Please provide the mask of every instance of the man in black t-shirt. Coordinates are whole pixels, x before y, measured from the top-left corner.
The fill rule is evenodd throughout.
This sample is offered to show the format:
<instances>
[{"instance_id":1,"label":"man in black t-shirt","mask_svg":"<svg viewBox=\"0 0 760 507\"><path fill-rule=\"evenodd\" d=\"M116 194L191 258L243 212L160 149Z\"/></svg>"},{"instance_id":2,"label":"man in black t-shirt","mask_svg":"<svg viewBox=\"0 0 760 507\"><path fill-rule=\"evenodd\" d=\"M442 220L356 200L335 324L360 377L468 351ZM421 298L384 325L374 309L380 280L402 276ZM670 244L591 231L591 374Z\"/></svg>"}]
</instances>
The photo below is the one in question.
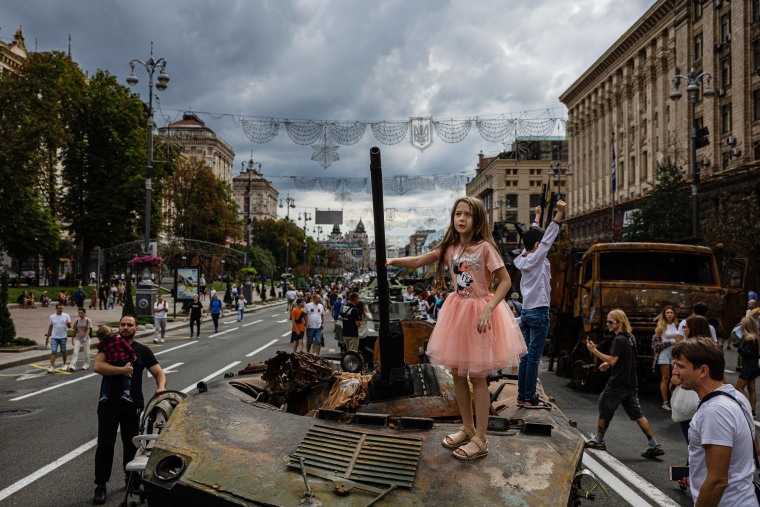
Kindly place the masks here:
<instances>
[{"instance_id":1,"label":"man in black t-shirt","mask_svg":"<svg viewBox=\"0 0 760 507\"><path fill-rule=\"evenodd\" d=\"M591 339L587 340L587 349L595 356L603 361L599 368L601 372L611 369L611 375L599 399L599 417L596 435L584 445L588 449L606 450L604 436L616 410L621 404L630 419L635 420L648 439L648 447L641 455L647 458L653 458L665 454L662 446L655 440L653 431L648 421L642 414L637 392L636 353L636 344L629 321L623 310L615 309L608 314L606 322L608 330L615 335L609 355L600 352Z\"/></svg>"},{"instance_id":2,"label":"man in black t-shirt","mask_svg":"<svg viewBox=\"0 0 760 507\"><path fill-rule=\"evenodd\" d=\"M357 307L360 301L359 293L353 292L348 295L348 301L341 309L340 315L343 325L343 340L346 345L346 349L350 351L358 351L359 345L359 333L358 329L361 323L362 316Z\"/></svg>"},{"instance_id":3,"label":"man in black t-shirt","mask_svg":"<svg viewBox=\"0 0 760 507\"><path fill-rule=\"evenodd\" d=\"M120 367L107 363L104 352L98 352L94 362L94 372L103 375L126 375L132 377L130 393L133 403L125 403L120 400L121 382L111 382L115 392L109 393L109 401L97 404L98 426L98 442L95 457L95 492L92 503L103 504L106 500L106 484L110 478L112 469L114 449L118 429L121 428L121 436L123 447L123 467L135 457L136 449L131 439L138 434L140 417L144 407L144 400L142 390L143 371L147 368L156 381L156 394L165 391L166 378L152 351L133 339L137 330L136 319L132 316L123 316L119 324L119 333L134 349L136 357L135 362Z\"/></svg>"},{"instance_id":4,"label":"man in black t-shirt","mask_svg":"<svg viewBox=\"0 0 760 507\"><path fill-rule=\"evenodd\" d=\"M190 327L191 334L189 339L199 339L201 319L203 310L203 304L199 300L198 294L194 294L191 302L189 307ZM193 334L194 326L195 325L196 332L197 333Z\"/></svg>"}]
</instances>

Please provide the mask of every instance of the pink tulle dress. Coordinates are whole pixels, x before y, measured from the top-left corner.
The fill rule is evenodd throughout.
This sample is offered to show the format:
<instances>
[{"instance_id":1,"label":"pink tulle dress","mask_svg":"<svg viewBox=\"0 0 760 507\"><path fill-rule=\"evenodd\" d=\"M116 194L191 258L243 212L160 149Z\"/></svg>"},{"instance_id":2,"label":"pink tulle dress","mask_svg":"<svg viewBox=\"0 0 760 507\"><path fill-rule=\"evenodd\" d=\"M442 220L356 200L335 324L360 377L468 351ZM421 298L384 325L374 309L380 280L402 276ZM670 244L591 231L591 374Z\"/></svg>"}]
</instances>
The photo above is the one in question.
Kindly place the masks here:
<instances>
[{"instance_id":1,"label":"pink tulle dress","mask_svg":"<svg viewBox=\"0 0 760 507\"><path fill-rule=\"evenodd\" d=\"M518 323L503 300L493 310L490 329L482 333L477 330L478 318L489 300L489 285L492 273L505 265L496 248L486 240L470 246L462 253L460 245L454 245L445 252L444 260L448 265L450 274L455 285L455 291L449 294L439 314L426 351L432 363L458 370L459 376L483 377L500 369L518 365L520 357L528 351Z\"/></svg>"}]
</instances>

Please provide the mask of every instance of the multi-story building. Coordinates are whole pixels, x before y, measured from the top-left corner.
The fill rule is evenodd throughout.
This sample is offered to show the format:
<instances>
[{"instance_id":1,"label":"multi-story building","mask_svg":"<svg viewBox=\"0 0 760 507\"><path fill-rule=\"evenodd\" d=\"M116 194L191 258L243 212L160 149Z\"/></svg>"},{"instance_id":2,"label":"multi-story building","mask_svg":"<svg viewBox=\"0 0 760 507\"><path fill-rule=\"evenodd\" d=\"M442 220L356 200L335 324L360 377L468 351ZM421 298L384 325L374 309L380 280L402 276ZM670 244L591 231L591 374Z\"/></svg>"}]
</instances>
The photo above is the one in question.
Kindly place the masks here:
<instances>
[{"instance_id":1,"label":"multi-story building","mask_svg":"<svg viewBox=\"0 0 760 507\"><path fill-rule=\"evenodd\" d=\"M426 240L429 235L435 232L434 230L418 230L413 233L409 238L407 249L407 256L415 256L420 255L425 252L423 246Z\"/></svg>"},{"instance_id":2,"label":"multi-story building","mask_svg":"<svg viewBox=\"0 0 760 507\"><path fill-rule=\"evenodd\" d=\"M635 208L637 199L649 192L657 181L657 165L670 160L680 167L691 183L693 171L690 154L690 136L693 117L699 127L708 127L710 144L697 150L696 166L701 174L699 200L702 219L718 199L719 193L735 189L760 193L757 161L760 157L760 1L713 1L657 0L652 7L561 95L560 100L568 107L568 126L569 152L574 174L570 182L568 227L575 243L582 246L617 238L629 211ZM683 98L679 101L670 100L675 75L685 75L692 69L697 73L709 73L713 79L701 78L693 115L686 81L679 82ZM717 91L712 99L700 93L710 85ZM612 189L613 152L616 174L616 189Z\"/></svg>"},{"instance_id":3,"label":"multi-story building","mask_svg":"<svg viewBox=\"0 0 760 507\"><path fill-rule=\"evenodd\" d=\"M26 48L24 39L21 28L18 28L10 44L0 40L0 74L7 72L18 73L28 58L28 52Z\"/></svg>"},{"instance_id":4,"label":"multi-story building","mask_svg":"<svg viewBox=\"0 0 760 507\"><path fill-rule=\"evenodd\" d=\"M279 193L269 180L265 179L261 172L257 171L252 164L249 164L250 169L239 174L232 179L232 195L238 206L238 219L243 224L249 216L252 221L268 219L277 220L277 206Z\"/></svg>"},{"instance_id":5,"label":"multi-story building","mask_svg":"<svg viewBox=\"0 0 760 507\"><path fill-rule=\"evenodd\" d=\"M484 203L489 221L497 235L497 241L502 240L509 250L517 246L518 238L514 224L531 224L535 215L534 209L541 204L541 198L547 191L556 192L559 184L560 194L565 195L572 172L567 163L567 143L564 137L552 137L536 139L525 137L518 137L510 151L506 151L492 157L487 157L480 153L476 167L476 176L466 184L466 195L479 197Z\"/></svg>"},{"instance_id":6,"label":"multi-story building","mask_svg":"<svg viewBox=\"0 0 760 507\"><path fill-rule=\"evenodd\" d=\"M168 142L178 145L182 153L191 162L204 161L216 177L230 185L232 184L232 169L235 153L231 146L206 125L198 116L192 113L184 113L182 119L159 129L159 135Z\"/></svg>"},{"instance_id":7,"label":"multi-story building","mask_svg":"<svg viewBox=\"0 0 760 507\"><path fill-rule=\"evenodd\" d=\"M341 233L339 224L335 224L330 235L325 240L320 241L320 245L328 250L337 250L341 259L342 269L357 272L365 271L370 269L370 253L368 236L364 225L361 219L360 219L355 229L344 234Z\"/></svg>"}]
</instances>

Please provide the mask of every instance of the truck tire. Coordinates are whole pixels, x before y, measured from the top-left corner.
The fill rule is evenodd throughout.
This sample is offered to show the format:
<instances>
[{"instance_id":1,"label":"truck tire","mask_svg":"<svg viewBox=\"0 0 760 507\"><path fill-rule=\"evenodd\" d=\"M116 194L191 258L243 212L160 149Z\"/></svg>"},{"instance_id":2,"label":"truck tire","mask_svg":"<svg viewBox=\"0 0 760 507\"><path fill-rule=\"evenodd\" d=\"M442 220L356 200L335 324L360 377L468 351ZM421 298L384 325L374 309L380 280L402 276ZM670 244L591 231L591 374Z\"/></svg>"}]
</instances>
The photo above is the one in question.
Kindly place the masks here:
<instances>
[{"instance_id":1,"label":"truck tire","mask_svg":"<svg viewBox=\"0 0 760 507\"><path fill-rule=\"evenodd\" d=\"M559 353L556 360L556 372L557 376L566 378L570 376L571 372L571 360L570 353L566 350L562 349Z\"/></svg>"}]
</instances>

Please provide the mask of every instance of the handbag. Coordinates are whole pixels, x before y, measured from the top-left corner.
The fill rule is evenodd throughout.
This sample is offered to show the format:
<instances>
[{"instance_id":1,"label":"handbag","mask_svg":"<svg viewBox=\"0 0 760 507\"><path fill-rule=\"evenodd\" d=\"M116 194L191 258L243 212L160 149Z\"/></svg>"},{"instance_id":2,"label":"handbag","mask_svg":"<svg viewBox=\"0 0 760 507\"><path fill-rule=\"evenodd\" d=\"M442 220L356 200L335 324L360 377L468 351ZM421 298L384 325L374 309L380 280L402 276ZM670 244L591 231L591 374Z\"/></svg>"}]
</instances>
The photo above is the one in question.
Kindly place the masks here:
<instances>
[{"instance_id":1,"label":"handbag","mask_svg":"<svg viewBox=\"0 0 760 507\"><path fill-rule=\"evenodd\" d=\"M697 408L697 410L707 401L710 399L720 395L726 396L736 402L748 423L750 427L750 435L753 435L752 428L753 430L753 425L744 410L744 408L738 400L731 395L725 392L716 390L706 395L702 400ZM758 458L754 443L754 437L751 442L752 444L752 453L756 466L756 474L760 469L760 461ZM758 503L760 503L760 483L753 479L753 486Z\"/></svg>"},{"instance_id":2,"label":"handbag","mask_svg":"<svg viewBox=\"0 0 760 507\"><path fill-rule=\"evenodd\" d=\"M677 385L676 387L672 392L670 403L671 405L671 416L673 421L676 422L688 421L693 417L697 409L699 402L698 396L695 391L686 390Z\"/></svg>"}]
</instances>

